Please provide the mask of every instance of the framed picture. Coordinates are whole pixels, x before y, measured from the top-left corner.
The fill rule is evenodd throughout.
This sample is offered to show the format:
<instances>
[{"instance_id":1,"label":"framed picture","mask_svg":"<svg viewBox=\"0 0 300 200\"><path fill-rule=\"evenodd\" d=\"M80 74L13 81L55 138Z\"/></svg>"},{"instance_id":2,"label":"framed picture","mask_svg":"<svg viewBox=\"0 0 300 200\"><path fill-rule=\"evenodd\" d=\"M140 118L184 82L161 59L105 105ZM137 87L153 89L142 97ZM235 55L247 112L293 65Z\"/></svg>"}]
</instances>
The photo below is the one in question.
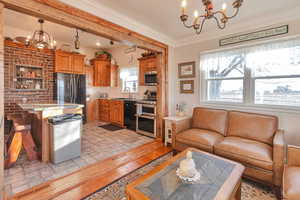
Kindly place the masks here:
<instances>
[{"instance_id":1,"label":"framed picture","mask_svg":"<svg viewBox=\"0 0 300 200\"><path fill-rule=\"evenodd\" d=\"M194 78L195 76L195 62L188 62L184 63L180 63L178 66L178 77L181 78Z\"/></svg>"},{"instance_id":2,"label":"framed picture","mask_svg":"<svg viewBox=\"0 0 300 200\"><path fill-rule=\"evenodd\" d=\"M194 93L194 80L183 80L181 81L180 82L180 93L186 94L190 94Z\"/></svg>"}]
</instances>

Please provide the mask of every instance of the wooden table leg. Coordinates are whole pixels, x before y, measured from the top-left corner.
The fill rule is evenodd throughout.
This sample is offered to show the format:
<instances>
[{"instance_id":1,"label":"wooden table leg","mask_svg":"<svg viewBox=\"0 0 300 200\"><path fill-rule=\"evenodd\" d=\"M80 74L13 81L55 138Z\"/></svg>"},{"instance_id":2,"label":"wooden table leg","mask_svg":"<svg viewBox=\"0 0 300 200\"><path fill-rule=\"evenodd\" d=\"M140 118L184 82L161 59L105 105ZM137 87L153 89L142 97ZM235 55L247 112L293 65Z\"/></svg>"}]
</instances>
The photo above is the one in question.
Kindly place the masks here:
<instances>
[{"instance_id":1,"label":"wooden table leg","mask_svg":"<svg viewBox=\"0 0 300 200\"><path fill-rule=\"evenodd\" d=\"M28 160L33 161L33 160L37 160L38 158L37 149L32 137L31 132L28 130L27 130L23 132L22 136L23 142L23 146L26 152Z\"/></svg>"},{"instance_id":2,"label":"wooden table leg","mask_svg":"<svg viewBox=\"0 0 300 200\"><path fill-rule=\"evenodd\" d=\"M238 188L235 195L235 199L237 200L241 200L241 180L238 187Z\"/></svg>"},{"instance_id":3,"label":"wooden table leg","mask_svg":"<svg viewBox=\"0 0 300 200\"><path fill-rule=\"evenodd\" d=\"M12 138L12 139L9 145L7 154L7 158L5 158L5 169L7 169L11 167L17 160L21 151L22 145L22 132L14 132Z\"/></svg>"}]
</instances>

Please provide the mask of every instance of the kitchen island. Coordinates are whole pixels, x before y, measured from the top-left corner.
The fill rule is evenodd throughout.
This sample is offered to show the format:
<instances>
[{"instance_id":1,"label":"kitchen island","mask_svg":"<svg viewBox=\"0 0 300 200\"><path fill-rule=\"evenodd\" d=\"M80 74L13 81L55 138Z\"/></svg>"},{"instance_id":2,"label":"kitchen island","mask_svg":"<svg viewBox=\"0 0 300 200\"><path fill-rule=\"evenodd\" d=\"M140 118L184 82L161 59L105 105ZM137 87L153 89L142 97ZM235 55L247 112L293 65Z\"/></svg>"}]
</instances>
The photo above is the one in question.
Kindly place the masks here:
<instances>
[{"instance_id":1,"label":"kitchen island","mask_svg":"<svg viewBox=\"0 0 300 200\"><path fill-rule=\"evenodd\" d=\"M50 127L48 122L48 118L64 114L82 114L84 105L76 104L60 104L52 103L50 104L18 104L28 115L32 119L31 130L32 135L37 147L38 154L42 162L48 162L50 159Z\"/></svg>"}]
</instances>

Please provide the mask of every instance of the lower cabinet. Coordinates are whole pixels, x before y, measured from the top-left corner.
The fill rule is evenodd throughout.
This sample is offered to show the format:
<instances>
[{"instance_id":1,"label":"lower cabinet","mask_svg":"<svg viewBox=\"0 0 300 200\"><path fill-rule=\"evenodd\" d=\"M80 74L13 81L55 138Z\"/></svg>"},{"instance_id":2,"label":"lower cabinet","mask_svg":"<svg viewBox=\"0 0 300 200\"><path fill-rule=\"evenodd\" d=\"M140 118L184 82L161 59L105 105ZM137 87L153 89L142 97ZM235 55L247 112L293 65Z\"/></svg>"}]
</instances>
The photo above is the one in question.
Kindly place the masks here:
<instances>
[{"instance_id":1,"label":"lower cabinet","mask_svg":"<svg viewBox=\"0 0 300 200\"><path fill-rule=\"evenodd\" d=\"M100 121L109 122L110 120L109 105L109 101L111 100L104 99L100 99L99 102L99 119Z\"/></svg>"},{"instance_id":2,"label":"lower cabinet","mask_svg":"<svg viewBox=\"0 0 300 200\"><path fill-rule=\"evenodd\" d=\"M110 122L113 124L123 127L124 125L124 103L123 101L115 100L110 100L109 110L110 116Z\"/></svg>"},{"instance_id":3,"label":"lower cabinet","mask_svg":"<svg viewBox=\"0 0 300 200\"><path fill-rule=\"evenodd\" d=\"M113 100L103 99L99 99L99 119L100 121L109 122L115 125L122 127L124 127L124 102L119 100Z\"/></svg>"}]
</instances>

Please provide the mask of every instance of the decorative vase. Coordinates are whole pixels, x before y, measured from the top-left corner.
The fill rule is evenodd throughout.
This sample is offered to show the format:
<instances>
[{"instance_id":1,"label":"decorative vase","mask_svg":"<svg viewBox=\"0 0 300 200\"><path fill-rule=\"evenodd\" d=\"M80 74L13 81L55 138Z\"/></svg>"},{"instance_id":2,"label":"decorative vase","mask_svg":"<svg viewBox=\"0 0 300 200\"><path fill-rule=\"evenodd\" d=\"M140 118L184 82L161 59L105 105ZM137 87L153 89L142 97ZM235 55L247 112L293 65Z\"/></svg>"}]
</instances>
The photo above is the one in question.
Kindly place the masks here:
<instances>
[{"instance_id":1,"label":"decorative vase","mask_svg":"<svg viewBox=\"0 0 300 200\"><path fill-rule=\"evenodd\" d=\"M195 164L193 159L192 158L192 152L188 151L186 157L186 159L181 161L179 167L180 170L182 175L186 177L187 177L191 178L195 176L196 172Z\"/></svg>"}]
</instances>

